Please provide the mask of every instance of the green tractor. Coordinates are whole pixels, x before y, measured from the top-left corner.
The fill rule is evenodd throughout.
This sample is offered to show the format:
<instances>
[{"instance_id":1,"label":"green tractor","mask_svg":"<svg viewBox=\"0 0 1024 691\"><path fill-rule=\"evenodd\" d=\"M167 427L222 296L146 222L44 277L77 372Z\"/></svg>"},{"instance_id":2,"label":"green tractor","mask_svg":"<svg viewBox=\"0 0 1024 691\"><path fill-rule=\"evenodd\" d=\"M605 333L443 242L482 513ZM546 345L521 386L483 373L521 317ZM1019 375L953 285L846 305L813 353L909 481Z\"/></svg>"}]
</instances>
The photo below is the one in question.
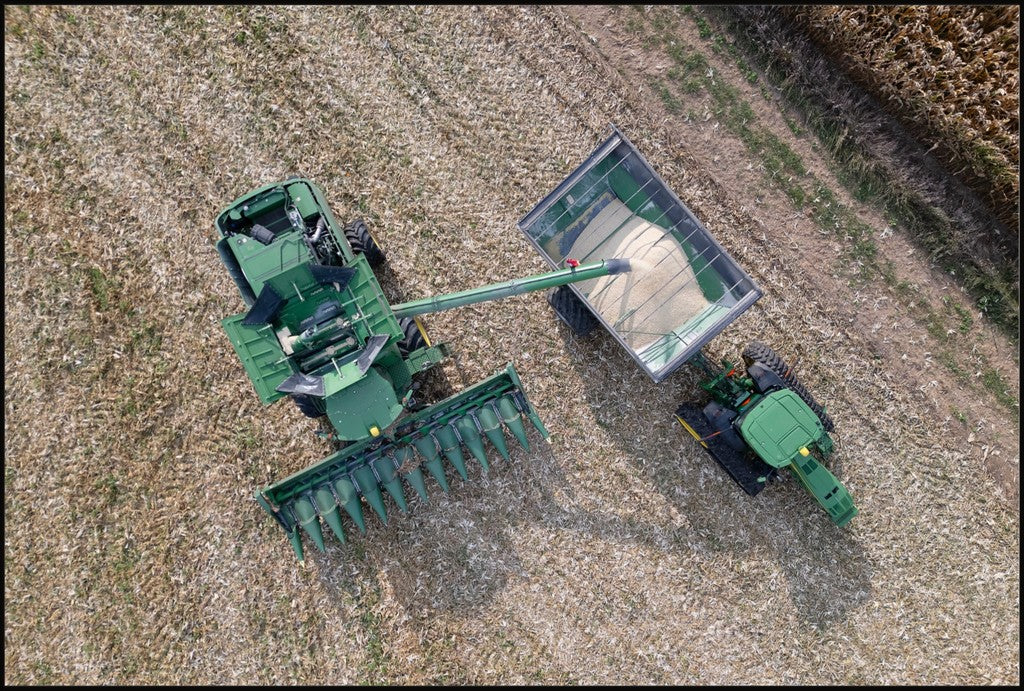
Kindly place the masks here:
<instances>
[{"instance_id":1,"label":"green tractor","mask_svg":"<svg viewBox=\"0 0 1024 691\"><path fill-rule=\"evenodd\" d=\"M678 421L727 472L740 487L751 496L758 494L780 469L787 468L818 501L838 527L846 525L858 512L848 491L811 453L815 452L823 460L831 456L834 446L829 434L835 429L831 418L796 378L792 371L772 349L754 341L742 353L745 369L741 371L726 360L723 368L717 368L700 353L690 361L710 377L700 385L713 399L704 406L690 402L681 404L675 413Z\"/></svg>"},{"instance_id":2,"label":"green tractor","mask_svg":"<svg viewBox=\"0 0 1024 691\"><path fill-rule=\"evenodd\" d=\"M342 512L365 533L364 502L386 523L385 494L403 511L407 510L406 491L410 488L426 501L425 469L446 493L449 487L442 457L466 480L465 448L487 470L485 441L507 460L506 428L524 449L530 447L523 420L528 420L545 438L549 435L524 390L512 364L468 389L428 406L415 399L419 376L439 363L449 354L446 344L431 342L419 318L423 314L630 271L629 262L615 257L583 265L571 260L555 271L452 294L392 305L386 300L373 270L384 263L384 255L361 219L342 227L333 216L321 190L307 178L296 177L266 185L236 199L217 216L218 252L248 309L221 322L261 401L267 405L288 395L306 417L327 418L338 450L318 463L256 492L255 499L285 531L300 562L305 558L300 531L323 552L325 525L342 542L346 541Z\"/></svg>"}]
</instances>

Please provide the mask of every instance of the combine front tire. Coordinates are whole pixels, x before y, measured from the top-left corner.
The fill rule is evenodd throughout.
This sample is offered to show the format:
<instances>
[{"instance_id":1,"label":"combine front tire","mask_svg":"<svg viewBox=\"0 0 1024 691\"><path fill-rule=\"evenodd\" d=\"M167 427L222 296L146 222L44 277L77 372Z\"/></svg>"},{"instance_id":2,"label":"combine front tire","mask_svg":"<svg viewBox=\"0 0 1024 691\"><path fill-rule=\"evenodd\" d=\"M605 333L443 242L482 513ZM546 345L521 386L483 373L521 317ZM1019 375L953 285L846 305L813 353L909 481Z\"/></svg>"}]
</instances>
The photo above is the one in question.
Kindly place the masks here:
<instances>
[{"instance_id":1,"label":"combine front tire","mask_svg":"<svg viewBox=\"0 0 1024 691\"><path fill-rule=\"evenodd\" d=\"M376 268L383 264L385 260L385 256L370 234L368 229L363 219L357 219L345 226L344 231L347 240L356 254L364 254L371 267Z\"/></svg>"},{"instance_id":2,"label":"combine front tire","mask_svg":"<svg viewBox=\"0 0 1024 691\"><path fill-rule=\"evenodd\" d=\"M398 343L399 349L403 357L407 357L411 352L427 346L427 344L415 320L410 317L399 320L399 324L405 334L403 340Z\"/></svg>"},{"instance_id":3,"label":"combine front tire","mask_svg":"<svg viewBox=\"0 0 1024 691\"><path fill-rule=\"evenodd\" d=\"M834 424L831 418L793 374L790 367L767 345L754 341L749 344L742 354L744 361L748 367L757 362L780 378L787 387L796 393L811 409L823 424L825 431L830 433L834 431Z\"/></svg>"}]
</instances>

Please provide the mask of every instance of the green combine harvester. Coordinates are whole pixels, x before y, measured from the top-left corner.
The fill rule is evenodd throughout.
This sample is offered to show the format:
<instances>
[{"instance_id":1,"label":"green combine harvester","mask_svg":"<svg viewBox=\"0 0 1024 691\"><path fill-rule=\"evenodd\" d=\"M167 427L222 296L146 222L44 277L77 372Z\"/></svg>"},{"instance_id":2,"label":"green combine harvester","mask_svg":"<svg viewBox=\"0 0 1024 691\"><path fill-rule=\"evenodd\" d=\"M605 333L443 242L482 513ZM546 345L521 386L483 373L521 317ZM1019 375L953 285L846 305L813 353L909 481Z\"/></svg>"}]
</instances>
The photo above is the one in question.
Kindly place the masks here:
<instances>
[{"instance_id":1,"label":"green combine harvester","mask_svg":"<svg viewBox=\"0 0 1024 691\"><path fill-rule=\"evenodd\" d=\"M334 218L320 188L306 178L295 178L263 186L237 199L217 217L218 251L249 310L223 319L222 324L261 401L266 405L288 395L308 418L327 417L339 450L312 466L256 492L255 499L284 529L300 562L305 557L299 529L323 552L325 523L341 542L346 540L342 511L365 533L364 502L387 522L386 493L403 512L407 508L406 491L410 488L427 500L425 469L446 493L449 487L442 457L466 480L465 448L487 470L485 440L506 460L509 456L504 429L529 450L525 419L547 438L547 431L527 397L512 364L483 381L438 403L422 406L414 397L414 377L434 367L448 355L447 345L431 343L418 317L424 314L630 271L629 261L613 258L582 265L572 261L559 270L457 293L392 305L385 299L374 271L385 258L361 219L342 227Z\"/></svg>"},{"instance_id":2,"label":"green combine harvester","mask_svg":"<svg viewBox=\"0 0 1024 691\"><path fill-rule=\"evenodd\" d=\"M676 418L747 493L757 495L780 470L788 468L840 527L858 513L846 488L820 463L833 452L832 421L770 347L754 342L743 353L745 368L714 365L700 349L761 297L760 290L615 126L610 136L517 225L554 271L470 290L393 305L385 298L374 271L383 265L384 255L361 219L342 226L333 216L320 188L300 176L261 187L235 200L216 218L218 252L248 309L221 321L262 403L269 404L288 395L307 417L327 419L338 450L319 462L255 493L255 499L285 531L300 562L304 559L302 532L323 552L325 527L345 542L344 516L365 533L365 506L387 522L386 496L405 512L409 488L426 501L427 474L447 493L445 461L466 480L466 450L487 471L487 447L509 459L505 429L528 451L527 420L545 438L549 435L511 363L489 378L439 402L423 403L415 398L421 375L449 356L447 345L429 341L420 315L543 289L557 315L581 337L601 324L657 383L686 362L698 367L708 378L701 384L711 401L682 403Z\"/></svg>"}]
</instances>

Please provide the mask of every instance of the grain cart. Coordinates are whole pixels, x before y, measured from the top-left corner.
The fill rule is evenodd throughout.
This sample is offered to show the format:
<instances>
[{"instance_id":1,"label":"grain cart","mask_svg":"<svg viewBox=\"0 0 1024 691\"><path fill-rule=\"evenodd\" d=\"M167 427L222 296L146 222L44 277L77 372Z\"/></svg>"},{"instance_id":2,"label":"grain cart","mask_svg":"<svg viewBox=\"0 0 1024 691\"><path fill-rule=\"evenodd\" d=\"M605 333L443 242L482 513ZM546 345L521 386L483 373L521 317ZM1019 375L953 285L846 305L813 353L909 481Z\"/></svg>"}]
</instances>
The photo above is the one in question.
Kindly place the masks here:
<instances>
[{"instance_id":1,"label":"grain cart","mask_svg":"<svg viewBox=\"0 0 1024 691\"><path fill-rule=\"evenodd\" d=\"M748 494L755 496L780 469L788 468L820 503L837 525L845 525L858 511L845 487L813 456L825 459L833 452L831 419L772 350L756 341L743 351L744 367L717 366L700 350L763 295L761 290L672 191L627 138L613 125L611 135L574 171L517 224L546 262L556 267L568 260L594 261L613 256L628 257L633 270L627 274L591 279L550 290L548 298L557 315L578 335L585 335L601 324L656 383L687 362L707 376L701 385L711 400L703 404L684 402L676 412L677 419Z\"/></svg>"},{"instance_id":2,"label":"grain cart","mask_svg":"<svg viewBox=\"0 0 1024 691\"><path fill-rule=\"evenodd\" d=\"M530 448L523 419L529 420L545 438L549 435L525 393L512 363L484 381L429 406L414 399L414 377L434 367L449 354L445 343L431 343L418 317L423 314L630 271L628 260L609 258L583 265L573 262L555 271L456 293L392 305L385 299L374 271L384 262L384 255L361 219L342 227L332 214L321 190L308 179L296 177L263 186L235 200L216 218L218 252L247 306L247 311L226 318L221 322L261 401L266 405L289 395L305 416L329 420L329 437L341 448L321 461L255 493L255 499L284 529L300 562L304 557L300 528L321 552L324 548L324 524L344 543L342 512L364 533L363 500L386 523L385 493L404 512L407 508L405 490L410 487L427 500L424 467L446 493L449 487L442 457L466 480L464 446L487 471L485 440L505 459L509 457L504 428L525 448Z\"/></svg>"}]
</instances>

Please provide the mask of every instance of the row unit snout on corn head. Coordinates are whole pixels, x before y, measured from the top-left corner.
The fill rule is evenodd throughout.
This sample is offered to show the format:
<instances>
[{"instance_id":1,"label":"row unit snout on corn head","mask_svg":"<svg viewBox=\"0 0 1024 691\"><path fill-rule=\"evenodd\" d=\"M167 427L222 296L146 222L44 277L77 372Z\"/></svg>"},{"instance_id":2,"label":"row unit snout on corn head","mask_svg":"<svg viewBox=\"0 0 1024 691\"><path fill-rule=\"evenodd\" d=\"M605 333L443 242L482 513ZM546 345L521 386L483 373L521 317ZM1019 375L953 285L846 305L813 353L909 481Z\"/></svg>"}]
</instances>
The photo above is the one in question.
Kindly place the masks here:
<instances>
[{"instance_id":1,"label":"row unit snout on corn head","mask_svg":"<svg viewBox=\"0 0 1024 691\"><path fill-rule=\"evenodd\" d=\"M517 224L553 272L392 306L384 296L374 270L383 267L384 256L362 219L339 225L317 184L299 177L263 186L233 201L216 219L219 253L248 309L221 322L261 401L268 404L288 395L306 416L327 419L340 449L316 464L255 492L255 499L284 529L300 562L304 557L302 533L322 552L327 530L345 542L348 521L365 533L365 507L387 522L387 496L404 512L410 487L425 501L429 477L448 492L447 463L466 480L466 449L487 471L489 446L508 460L506 430L528 451L527 423L547 439L547 431L511 363L491 377L438 402L426 404L415 399L416 379L450 354L445 344L430 342L419 315L543 289L556 315L580 338L602 326L656 383L687 363L707 377L699 384L707 398L680 404L675 418L746 493L755 495L787 469L841 528L859 512L844 485L822 464L834 451L832 419L772 349L755 340L742 353L743 365L715 364L701 349L759 299L763 292L650 166L633 144L612 124L610 136Z\"/></svg>"},{"instance_id":2,"label":"row unit snout on corn head","mask_svg":"<svg viewBox=\"0 0 1024 691\"><path fill-rule=\"evenodd\" d=\"M343 515L365 533L365 505L387 521L386 495L404 512L410 488L426 501L428 474L446 493L450 487L442 458L464 479L468 479L464 449L488 470L488 445L508 460L506 429L519 444L529 450L526 422L546 438L548 434L511 363L490 377L437 403L424 405L416 399L414 378L440 363L450 353L445 343L431 343L419 315L626 272L631 268L627 259L611 258L582 265L573 261L554 271L459 292L393 305L386 299L374 272L387 260L362 219L341 226L334 217L320 188L307 178L297 177L266 185L238 198L217 216L218 250L248 309L221 322L261 401L266 405L288 395L307 417L328 419L332 438L342 448L314 465L256 492L255 499L284 529L300 562L305 557L300 530L323 552L325 527L344 543L346 536Z\"/></svg>"}]
</instances>

